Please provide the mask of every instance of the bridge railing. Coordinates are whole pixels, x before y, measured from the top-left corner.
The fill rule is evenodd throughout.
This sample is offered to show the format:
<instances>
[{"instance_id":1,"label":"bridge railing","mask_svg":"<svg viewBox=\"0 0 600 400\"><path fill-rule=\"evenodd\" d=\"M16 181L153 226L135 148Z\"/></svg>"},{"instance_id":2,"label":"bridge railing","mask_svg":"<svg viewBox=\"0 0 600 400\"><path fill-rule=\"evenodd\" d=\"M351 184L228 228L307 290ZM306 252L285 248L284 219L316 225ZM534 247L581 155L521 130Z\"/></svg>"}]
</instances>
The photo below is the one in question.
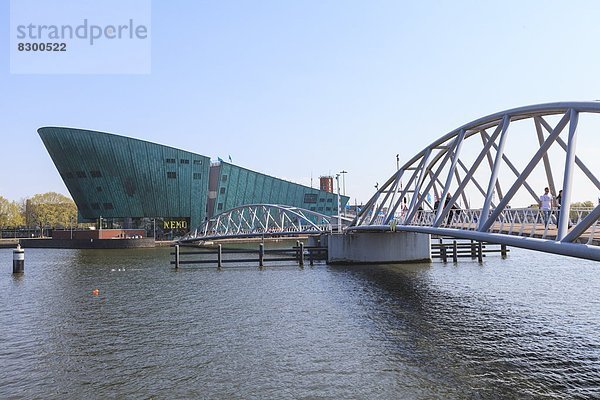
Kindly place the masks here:
<instances>
[{"instance_id":1,"label":"bridge railing","mask_svg":"<svg viewBox=\"0 0 600 400\"><path fill-rule=\"evenodd\" d=\"M218 238L237 237L307 234L315 234L332 231L331 217L320 213L291 206L271 204L249 204L224 211L205 222L180 240L181 242L203 240L209 238L214 239Z\"/></svg>"},{"instance_id":2,"label":"bridge railing","mask_svg":"<svg viewBox=\"0 0 600 400\"><path fill-rule=\"evenodd\" d=\"M551 238L555 237L560 212L560 208L553 208L550 213L548 223L545 223L545 215L543 211L537 208L505 208L491 226L488 232L531 237ZM477 230L483 209L454 209L438 227L468 230ZM405 224L407 213L403 211L396 212L392 220L395 225L422 226L433 227L436 213L432 211L421 210L417 212L409 223ZM590 207L573 208L570 209L568 221L569 227L577 225L589 215L594 209ZM585 232L584 243L591 244L597 231L600 235L598 228L598 220ZM378 216L375 220L378 224L383 224L384 216ZM490 214L495 210L491 209Z\"/></svg>"}]
</instances>

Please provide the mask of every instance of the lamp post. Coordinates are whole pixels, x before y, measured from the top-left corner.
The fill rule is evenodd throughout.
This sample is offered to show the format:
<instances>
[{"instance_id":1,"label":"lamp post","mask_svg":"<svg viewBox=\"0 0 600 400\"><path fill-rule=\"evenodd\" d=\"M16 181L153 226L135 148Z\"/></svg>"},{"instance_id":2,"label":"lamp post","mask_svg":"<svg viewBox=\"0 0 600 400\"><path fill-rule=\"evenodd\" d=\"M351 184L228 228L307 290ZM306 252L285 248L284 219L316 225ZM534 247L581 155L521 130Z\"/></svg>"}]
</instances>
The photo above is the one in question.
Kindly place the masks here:
<instances>
[{"instance_id":1,"label":"lamp post","mask_svg":"<svg viewBox=\"0 0 600 400\"><path fill-rule=\"evenodd\" d=\"M397 171L399 171L400 167L400 158L398 153L396 156ZM399 188L399 192L403 191L402 190L402 181L400 178Z\"/></svg>"},{"instance_id":2,"label":"lamp post","mask_svg":"<svg viewBox=\"0 0 600 400\"><path fill-rule=\"evenodd\" d=\"M343 193L344 197L346 195L345 186L345 174L347 174L347 171L343 170L338 173L341 175L342 175ZM344 206L344 216L346 216L346 210Z\"/></svg>"},{"instance_id":3,"label":"lamp post","mask_svg":"<svg viewBox=\"0 0 600 400\"><path fill-rule=\"evenodd\" d=\"M373 213L371 214L375 217L376 216L375 214L377 210L378 206L377 204L378 198L378 187L379 185L377 181L375 185L374 186L374 187L376 190L376 196L377 196L374 203Z\"/></svg>"},{"instance_id":4,"label":"lamp post","mask_svg":"<svg viewBox=\"0 0 600 400\"><path fill-rule=\"evenodd\" d=\"M340 174L336 174L337 194L337 219L338 233L341 233L341 204L340 191L339 178Z\"/></svg>"},{"instance_id":5,"label":"lamp post","mask_svg":"<svg viewBox=\"0 0 600 400\"><path fill-rule=\"evenodd\" d=\"M348 172L344 170L343 170L338 173L342 175L343 192L344 197L346 195L345 186L345 174Z\"/></svg>"}]
</instances>

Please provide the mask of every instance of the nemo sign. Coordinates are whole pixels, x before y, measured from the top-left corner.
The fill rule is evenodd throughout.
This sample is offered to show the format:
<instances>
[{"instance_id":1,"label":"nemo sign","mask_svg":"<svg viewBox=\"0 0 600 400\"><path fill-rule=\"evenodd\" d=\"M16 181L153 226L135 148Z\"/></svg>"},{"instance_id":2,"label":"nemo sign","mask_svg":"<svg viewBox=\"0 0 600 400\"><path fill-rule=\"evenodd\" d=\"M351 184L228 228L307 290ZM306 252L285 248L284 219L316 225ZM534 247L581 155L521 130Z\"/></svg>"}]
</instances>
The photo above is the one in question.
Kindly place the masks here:
<instances>
[{"instance_id":1,"label":"nemo sign","mask_svg":"<svg viewBox=\"0 0 600 400\"><path fill-rule=\"evenodd\" d=\"M184 229L187 230L189 225L188 220L184 219L180 220L163 220L163 229L168 230L180 229Z\"/></svg>"}]
</instances>

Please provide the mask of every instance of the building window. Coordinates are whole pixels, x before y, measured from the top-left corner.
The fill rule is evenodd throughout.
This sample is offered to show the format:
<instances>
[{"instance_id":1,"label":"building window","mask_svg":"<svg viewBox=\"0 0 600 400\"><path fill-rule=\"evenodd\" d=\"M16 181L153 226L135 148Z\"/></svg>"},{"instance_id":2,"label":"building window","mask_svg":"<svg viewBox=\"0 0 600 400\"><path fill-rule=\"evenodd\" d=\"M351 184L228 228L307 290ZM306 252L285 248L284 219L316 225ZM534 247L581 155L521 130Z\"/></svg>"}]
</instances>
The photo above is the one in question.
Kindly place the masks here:
<instances>
[{"instance_id":1,"label":"building window","mask_svg":"<svg viewBox=\"0 0 600 400\"><path fill-rule=\"evenodd\" d=\"M167 172L167 178L172 179L176 179L176 172Z\"/></svg>"},{"instance_id":2,"label":"building window","mask_svg":"<svg viewBox=\"0 0 600 400\"><path fill-rule=\"evenodd\" d=\"M92 178L97 178L102 177L102 175L100 171L96 170L92 171L90 171L90 174Z\"/></svg>"},{"instance_id":3,"label":"building window","mask_svg":"<svg viewBox=\"0 0 600 400\"><path fill-rule=\"evenodd\" d=\"M318 207L318 211L323 211L323 207Z\"/></svg>"},{"instance_id":4,"label":"building window","mask_svg":"<svg viewBox=\"0 0 600 400\"><path fill-rule=\"evenodd\" d=\"M217 208L218 210L222 210L223 208L223 203L218 203Z\"/></svg>"},{"instance_id":5,"label":"building window","mask_svg":"<svg viewBox=\"0 0 600 400\"><path fill-rule=\"evenodd\" d=\"M193 179L199 180L200 178L201 180L201 173L193 173Z\"/></svg>"},{"instance_id":6,"label":"building window","mask_svg":"<svg viewBox=\"0 0 600 400\"><path fill-rule=\"evenodd\" d=\"M176 159L174 158L167 158L166 161L166 163L170 163L172 164L176 163Z\"/></svg>"},{"instance_id":7,"label":"building window","mask_svg":"<svg viewBox=\"0 0 600 400\"><path fill-rule=\"evenodd\" d=\"M316 207L310 207L310 211L316 211Z\"/></svg>"},{"instance_id":8,"label":"building window","mask_svg":"<svg viewBox=\"0 0 600 400\"><path fill-rule=\"evenodd\" d=\"M224 182L227 181L227 175L223 175L222 177L222 181Z\"/></svg>"},{"instance_id":9,"label":"building window","mask_svg":"<svg viewBox=\"0 0 600 400\"><path fill-rule=\"evenodd\" d=\"M79 178L86 178L87 176L85 172L83 171L76 171L76 176Z\"/></svg>"},{"instance_id":10,"label":"building window","mask_svg":"<svg viewBox=\"0 0 600 400\"><path fill-rule=\"evenodd\" d=\"M332 199L330 198L328 198L327 201L328 203L332 203Z\"/></svg>"},{"instance_id":11,"label":"building window","mask_svg":"<svg viewBox=\"0 0 600 400\"><path fill-rule=\"evenodd\" d=\"M305 193L304 196L304 203L313 204L317 203L317 194L313 193Z\"/></svg>"},{"instance_id":12,"label":"building window","mask_svg":"<svg viewBox=\"0 0 600 400\"><path fill-rule=\"evenodd\" d=\"M109 210L115 209L114 208L112 203L103 203L103 205L104 209Z\"/></svg>"},{"instance_id":13,"label":"building window","mask_svg":"<svg viewBox=\"0 0 600 400\"><path fill-rule=\"evenodd\" d=\"M91 203L91 208L95 210L99 210L100 208L100 207L99 203Z\"/></svg>"},{"instance_id":14,"label":"building window","mask_svg":"<svg viewBox=\"0 0 600 400\"><path fill-rule=\"evenodd\" d=\"M202 160L193 160L193 164L196 165L202 165Z\"/></svg>"},{"instance_id":15,"label":"building window","mask_svg":"<svg viewBox=\"0 0 600 400\"><path fill-rule=\"evenodd\" d=\"M96 191L98 192L102 192L103 191L102 187L98 186L97 188L96 186Z\"/></svg>"},{"instance_id":16,"label":"building window","mask_svg":"<svg viewBox=\"0 0 600 400\"><path fill-rule=\"evenodd\" d=\"M60 175L64 178L62 179L67 179L72 178L74 177L72 172L68 172Z\"/></svg>"},{"instance_id":17,"label":"building window","mask_svg":"<svg viewBox=\"0 0 600 400\"><path fill-rule=\"evenodd\" d=\"M190 162L190 160L188 159L180 159L180 164L189 164Z\"/></svg>"},{"instance_id":18,"label":"building window","mask_svg":"<svg viewBox=\"0 0 600 400\"><path fill-rule=\"evenodd\" d=\"M332 211L332 209L333 208L329 207L324 208L327 210L325 211Z\"/></svg>"},{"instance_id":19,"label":"building window","mask_svg":"<svg viewBox=\"0 0 600 400\"><path fill-rule=\"evenodd\" d=\"M225 187L221 187L220 190L220 194L225 194L225 189L226 191Z\"/></svg>"},{"instance_id":20,"label":"building window","mask_svg":"<svg viewBox=\"0 0 600 400\"><path fill-rule=\"evenodd\" d=\"M325 199L323 198L319 198L319 202L321 203L325 202Z\"/></svg>"}]
</instances>

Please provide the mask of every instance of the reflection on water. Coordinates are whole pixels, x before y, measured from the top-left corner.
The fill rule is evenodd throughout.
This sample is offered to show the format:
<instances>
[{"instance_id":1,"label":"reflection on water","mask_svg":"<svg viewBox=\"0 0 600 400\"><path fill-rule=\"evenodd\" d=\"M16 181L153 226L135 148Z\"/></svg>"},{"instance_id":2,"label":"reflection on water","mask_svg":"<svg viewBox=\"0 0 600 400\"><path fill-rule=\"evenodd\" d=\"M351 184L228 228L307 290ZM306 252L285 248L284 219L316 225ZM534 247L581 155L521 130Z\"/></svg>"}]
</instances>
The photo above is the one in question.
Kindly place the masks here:
<instances>
[{"instance_id":1,"label":"reflection on water","mask_svg":"<svg viewBox=\"0 0 600 400\"><path fill-rule=\"evenodd\" d=\"M186 269L176 272L169 267L169 249L116 250L112 251L27 249L24 277L11 276L11 250L0 250L5 267L0 276L2 344L0 348L0 398L122 397L127 398L395 398L599 398L600 390L600 269L596 263L513 249L507 261L491 256L482 265L469 260L445 264L331 267L322 264L301 269L293 265L264 268Z\"/></svg>"}]
</instances>

